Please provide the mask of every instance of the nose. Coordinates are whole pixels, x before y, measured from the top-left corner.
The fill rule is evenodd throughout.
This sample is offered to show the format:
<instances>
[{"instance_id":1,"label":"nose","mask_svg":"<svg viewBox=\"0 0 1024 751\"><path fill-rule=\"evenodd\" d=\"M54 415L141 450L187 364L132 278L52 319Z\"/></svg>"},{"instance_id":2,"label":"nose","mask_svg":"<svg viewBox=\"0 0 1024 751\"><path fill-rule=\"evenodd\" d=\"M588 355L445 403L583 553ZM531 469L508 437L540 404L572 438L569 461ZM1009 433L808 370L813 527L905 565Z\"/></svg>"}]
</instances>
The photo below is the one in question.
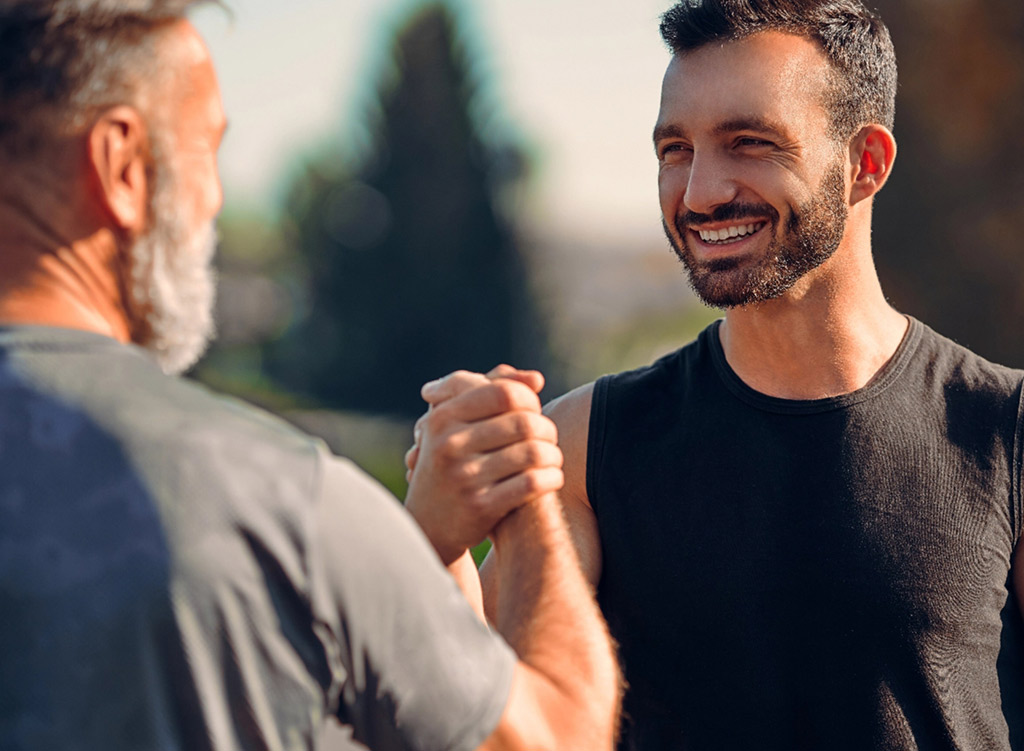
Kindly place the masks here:
<instances>
[{"instance_id":1,"label":"nose","mask_svg":"<svg viewBox=\"0 0 1024 751\"><path fill-rule=\"evenodd\" d=\"M737 197L737 187L721 160L715 159L714 155L708 152L695 152L692 159L683 201L688 210L702 214L710 214L717 207L731 202Z\"/></svg>"}]
</instances>

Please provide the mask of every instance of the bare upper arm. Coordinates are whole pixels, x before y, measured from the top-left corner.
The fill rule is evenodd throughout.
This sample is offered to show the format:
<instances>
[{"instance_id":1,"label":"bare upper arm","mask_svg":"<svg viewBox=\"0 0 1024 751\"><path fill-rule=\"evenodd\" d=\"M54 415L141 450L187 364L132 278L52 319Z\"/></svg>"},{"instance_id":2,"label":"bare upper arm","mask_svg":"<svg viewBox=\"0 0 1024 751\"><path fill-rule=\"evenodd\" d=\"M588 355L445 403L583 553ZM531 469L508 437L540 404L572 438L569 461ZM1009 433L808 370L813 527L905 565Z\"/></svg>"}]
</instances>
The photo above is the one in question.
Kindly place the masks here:
<instances>
[{"instance_id":1,"label":"bare upper arm","mask_svg":"<svg viewBox=\"0 0 1024 751\"><path fill-rule=\"evenodd\" d=\"M563 453L565 484L560 494L564 512L583 572L591 586L596 588L602 565L597 522L587 494L587 462L590 418L594 384L589 383L565 394L546 405L543 412L557 425L559 438L559 445Z\"/></svg>"}]
</instances>

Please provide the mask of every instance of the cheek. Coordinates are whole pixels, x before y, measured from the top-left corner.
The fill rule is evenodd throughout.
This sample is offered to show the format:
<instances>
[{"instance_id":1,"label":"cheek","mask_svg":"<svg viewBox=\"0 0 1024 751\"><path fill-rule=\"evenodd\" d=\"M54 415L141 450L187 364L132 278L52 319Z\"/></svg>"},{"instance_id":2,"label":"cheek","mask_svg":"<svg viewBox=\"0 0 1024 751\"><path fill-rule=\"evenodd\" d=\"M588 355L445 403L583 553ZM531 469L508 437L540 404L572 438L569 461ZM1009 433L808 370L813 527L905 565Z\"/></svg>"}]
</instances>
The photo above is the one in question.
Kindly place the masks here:
<instances>
[{"instance_id":1,"label":"cheek","mask_svg":"<svg viewBox=\"0 0 1024 751\"><path fill-rule=\"evenodd\" d=\"M215 157L202 157L188 160L185 179L189 193L193 198L193 207L194 215L199 222L205 222L211 220L219 213L222 203L222 190Z\"/></svg>"},{"instance_id":2,"label":"cheek","mask_svg":"<svg viewBox=\"0 0 1024 751\"><path fill-rule=\"evenodd\" d=\"M680 212L688 183L688 170L679 165L663 165L659 171L658 180L659 200L663 215L667 217L673 217Z\"/></svg>"}]
</instances>

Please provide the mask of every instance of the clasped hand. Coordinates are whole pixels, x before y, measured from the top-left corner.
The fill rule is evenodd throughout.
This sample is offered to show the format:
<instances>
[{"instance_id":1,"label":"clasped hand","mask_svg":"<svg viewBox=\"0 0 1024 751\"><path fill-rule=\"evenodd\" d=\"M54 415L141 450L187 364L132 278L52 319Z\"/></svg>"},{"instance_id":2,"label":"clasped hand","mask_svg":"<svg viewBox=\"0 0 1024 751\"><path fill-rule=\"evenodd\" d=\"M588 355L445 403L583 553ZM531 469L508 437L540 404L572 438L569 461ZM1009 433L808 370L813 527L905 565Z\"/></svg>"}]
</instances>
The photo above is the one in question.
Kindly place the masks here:
<instances>
[{"instance_id":1,"label":"clasped hand","mask_svg":"<svg viewBox=\"0 0 1024 751\"><path fill-rule=\"evenodd\" d=\"M521 371L503 364L486 375L460 371L424 385L421 394L430 407L415 425L415 442L406 455L409 485L406 505L447 566L491 534L504 517L520 506L563 487L562 454L557 445L556 425L542 414L538 394L543 386L543 377L538 371Z\"/></svg>"}]
</instances>

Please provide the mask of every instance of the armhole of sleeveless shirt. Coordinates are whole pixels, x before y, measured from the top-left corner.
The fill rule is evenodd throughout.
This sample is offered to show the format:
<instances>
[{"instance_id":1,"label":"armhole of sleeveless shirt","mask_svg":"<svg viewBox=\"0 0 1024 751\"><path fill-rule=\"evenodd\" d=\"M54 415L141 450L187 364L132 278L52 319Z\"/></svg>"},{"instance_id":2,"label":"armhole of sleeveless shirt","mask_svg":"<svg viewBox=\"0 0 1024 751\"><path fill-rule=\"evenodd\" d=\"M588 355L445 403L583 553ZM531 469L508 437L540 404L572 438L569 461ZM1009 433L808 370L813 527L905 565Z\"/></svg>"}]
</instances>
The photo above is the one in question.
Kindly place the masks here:
<instances>
[{"instance_id":1,"label":"armhole of sleeveless shirt","mask_svg":"<svg viewBox=\"0 0 1024 751\"><path fill-rule=\"evenodd\" d=\"M1013 450L1013 475L1011 479L1012 494L1011 503L1011 521L1014 546L1021 537L1022 529L1022 516L1024 516L1024 498L1022 498L1022 471L1024 471L1024 380L1018 387L1018 408Z\"/></svg>"},{"instance_id":2,"label":"armhole of sleeveless shirt","mask_svg":"<svg viewBox=\"0 0 1024 751\"><path fill-rule=\"evenodd\" d=\"M607 408L608 394L613 376L606 375L599 378L594 385L589 420L587 445L586 486L587 498L595 516L599 515L599 498L598 491L600 484L600 468L603 462L607 421Z\"/></svg>"}]
</instances>

